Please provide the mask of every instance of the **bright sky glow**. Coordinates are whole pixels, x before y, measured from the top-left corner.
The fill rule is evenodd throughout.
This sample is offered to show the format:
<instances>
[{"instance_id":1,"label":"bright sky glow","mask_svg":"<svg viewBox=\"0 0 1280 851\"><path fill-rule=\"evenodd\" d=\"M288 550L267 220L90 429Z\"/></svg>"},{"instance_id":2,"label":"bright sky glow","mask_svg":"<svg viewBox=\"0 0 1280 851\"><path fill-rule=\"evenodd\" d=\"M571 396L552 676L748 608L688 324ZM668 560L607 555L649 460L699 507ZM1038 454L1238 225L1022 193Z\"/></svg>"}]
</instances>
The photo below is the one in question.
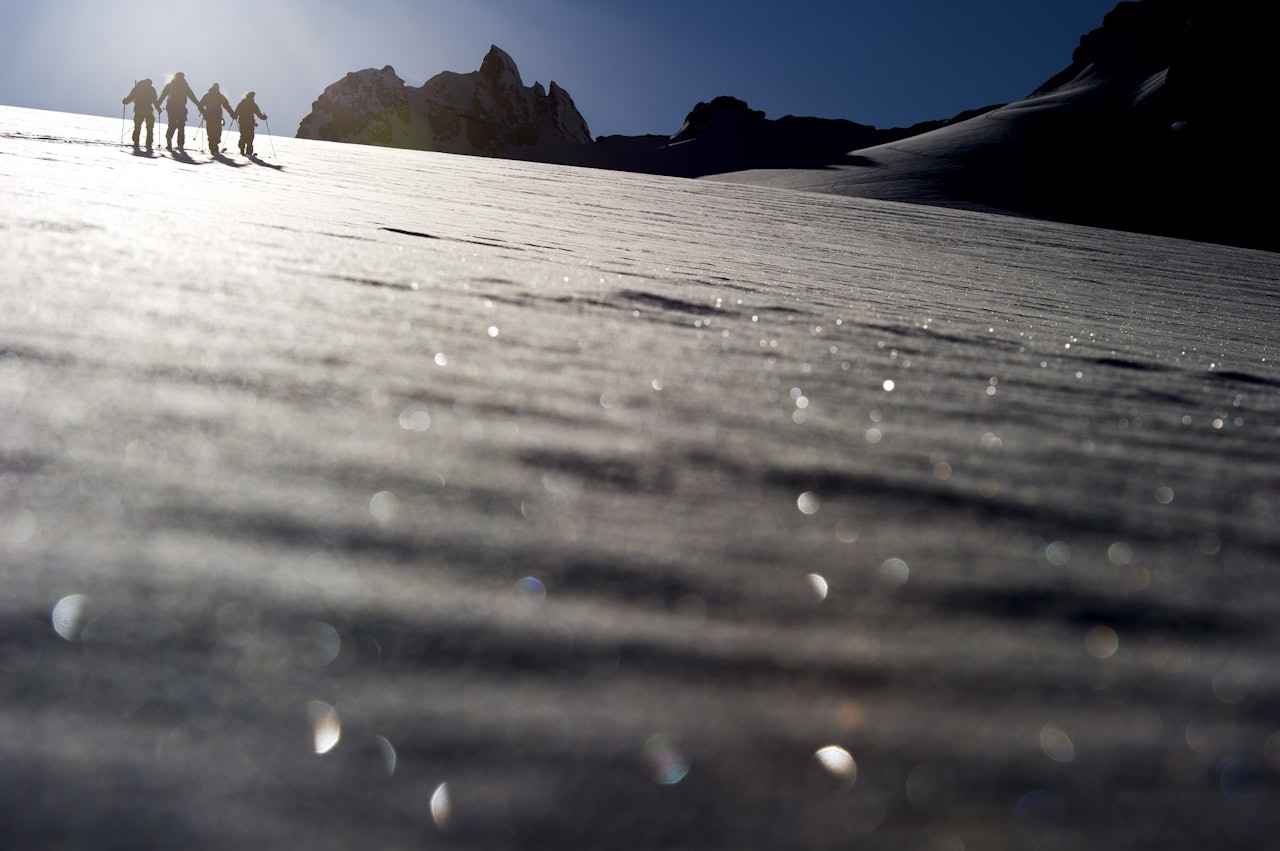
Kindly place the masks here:
<instances>
[{"instance_id":1,"label":"bright sky glow","mask_svg":"<svg viewBox=\"0 0 1280 851\"><path fill-rule=\"evenodd\" d=\"M233 98L253 88L277 135L291 135L325 87L350 71L391 64L412 85L443 71L475 71L491 43L513 56L527 85L554 80L570 92L594 135L675 132L692 105L727 93L776 118L788 113L853 120L886 128L950 116L965 109L1018 99L1067 65L1081 35L1099 26L1114 0L975 0L969 3L932 0L767 3L756 0L621 0L605 4L576 0L550 0L536 4L515 0L363 0L359 3L328 0L227 0L211 6L92 0L0 0L0 104L113 116L136 78L149 77L160 87L173 71L183 70L198 94L216 80Z\"/></svg>"}]
</instances>

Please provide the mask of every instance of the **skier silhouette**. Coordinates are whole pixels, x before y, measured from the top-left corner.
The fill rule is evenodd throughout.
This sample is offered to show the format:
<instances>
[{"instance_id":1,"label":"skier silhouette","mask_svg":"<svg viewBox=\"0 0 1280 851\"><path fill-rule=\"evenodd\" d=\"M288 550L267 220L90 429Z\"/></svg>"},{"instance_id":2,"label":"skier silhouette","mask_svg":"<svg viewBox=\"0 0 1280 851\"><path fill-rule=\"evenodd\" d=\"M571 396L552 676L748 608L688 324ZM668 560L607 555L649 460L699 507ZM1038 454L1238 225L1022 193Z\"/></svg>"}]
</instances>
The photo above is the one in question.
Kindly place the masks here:
<instances>
[{"instance_id":1,"label":"skier silhouette","mask_svg":"<svg viewBox=\"0 0 1280 851\"><path fill-rule=\"evenodd\" d=\"M200 100L198 104L206 124L210 154L218 154L221 150L221 136L223 124L222 113L223 108L234 118L234 113L231 106L225 96L220 91L219 84L215 82Z\"/></svg>"},{"instance_id":2,"label":"skier silhouette","mask_svg":"<svg viewBox=\"0 0 1280 851\"><path fill-rule=\"evenodd\" d=\"M146 123L146 147L149 152L152 148L153 130L155 121L154 110L158 105L156 91L149 78L138 81L134 86L129 95L122 99L122 104L133 102L135 107L134 122L134 129L132 137L134 150L138 150L142 124Z\"/></svg>"},{"instance_id":3,"label":"skier silhouette","mask_svg":"<svg viewBox=\"0 0 1280 851\"><path fill-rule=\"evenodd\" d=\"M233 113L233 117L237 119L240 131L240 136L238 144L241 154L251 157L254 156L253 145L256 124L255 117L266 120L267 116L262 112L254 100L256 93L250 90L240 102Z\"/></svg>"},{"instance_id":4,"label":"skier silhouette","mask_svg":"<svg viewBox=\"0 0 1280 851\"><path fill-rule=\"evenodd\" d=\"M173 138L176 132L179 151L183 151L185 143L185 127L188 114L186 104L188 100L198 105L199 101L187 82L184 73L179 70L163 88L158 101L158 105L167 100L168 126L166 133L166 148L172 150Z\"/></svg>"}]
</instances>

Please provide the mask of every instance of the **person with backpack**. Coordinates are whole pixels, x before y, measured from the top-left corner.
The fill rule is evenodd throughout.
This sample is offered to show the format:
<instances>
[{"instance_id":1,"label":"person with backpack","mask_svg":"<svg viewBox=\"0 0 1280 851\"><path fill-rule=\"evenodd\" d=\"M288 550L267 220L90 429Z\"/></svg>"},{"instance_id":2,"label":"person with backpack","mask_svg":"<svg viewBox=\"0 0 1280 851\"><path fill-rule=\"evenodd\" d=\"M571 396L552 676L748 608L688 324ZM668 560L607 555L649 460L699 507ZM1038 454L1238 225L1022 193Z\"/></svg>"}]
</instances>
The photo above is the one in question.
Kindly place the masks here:
<instances>
[{"instance_id":1,"label":"person with backpack","mask_svg":"<svg viewBox=\"0 0 1280 851\"><path fill-rule=\"evenodd\" d=\"M200 100L198 104L206 125L210 153L217 155L221 150L221 136L223 124L222 113L223 109L234 118L234 112L229 102L220 90L219 84L215 82Z\"/></svg>"},{"instance_id":2,"label":"person with backpack","mask_svg":"<svg viewBox=\"0 0 1280 851\"><path fill-rule=\"evenodd\" d=\"M267 116L262 112L254 100L256 93L250 90L240 102L233 113L233 117L238 121L240 133L238 145L241 154L250 157L254 156L253 145L256 124L255 117L266 120Z\"/></svg>"},{"instance_id":3,"label":"person with backpack","mask_svg":"<svg viewBox=\"0 0 1280 851\"><path fill-rule=\"evenodd\" d=\"M167 101L168 127L166 131L166 149L173 150L173 138L176 131L178 142L178 150L183 152L185 143L185 128L188 115L186 105L188 100L198 105L198 99L186 81L184 73L179 70L164 87L159 98L158 105Z\"/></svg>"},{"instance_id":4,"label":"person with backpack","mask_svg":"<svg viewBox=\"0 0 1280 851\"><path fill-rule=\"evenodd\" d=\"M146 148L149 152L152 147L155 118L154 111L158 105L156 91L151 80L147 78L139 81L135 84L129 95L122 99L122 104L133 103L135 108L134 119L134 128L132 139L135 152L139 147L141 129L144 122L146 126Z\"/></svg>"}]
</instances>

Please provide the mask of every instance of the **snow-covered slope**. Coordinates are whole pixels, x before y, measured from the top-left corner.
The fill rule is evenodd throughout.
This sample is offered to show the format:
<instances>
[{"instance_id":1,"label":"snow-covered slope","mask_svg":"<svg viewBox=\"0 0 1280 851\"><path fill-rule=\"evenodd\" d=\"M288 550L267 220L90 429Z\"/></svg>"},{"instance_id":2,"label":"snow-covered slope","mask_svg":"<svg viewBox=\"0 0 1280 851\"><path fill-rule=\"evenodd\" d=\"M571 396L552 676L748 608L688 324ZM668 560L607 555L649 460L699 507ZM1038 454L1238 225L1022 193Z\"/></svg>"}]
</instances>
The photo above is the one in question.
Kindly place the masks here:
<instances>
[{"instance_id":1,"label":"snow-covered slope","mask_svg":"<svg viewBox=\"0 0 1280 851\"><path fill-rule=\"evenodd\" d=\"M548 92L540 83L525 87L512 57L493 45L477 71L469 73L441 72L419 88L408 88L389 65L380 71L372 69L352 73L327 88L301 123L296 136L303 138L398 147L454 153L500 156L526 149L526 153L550 146L583 144L591 141L590 130L567 92L553 81Z\"/></svg>"},{"instance_id":2,"label":"snow-covered slope","mask_svg":"<svg viewBox=\"0 0 1280 851\"><path fill-rule=\"evenodd\" d=\"M0 846L18 848L1264 848L1280 827L1280 636L1277 629L1280 258L1261 252L917 205L261 136L266 162L132 157L113 120L0 108Z\"/></svg>"},{"instance_id":3,"label":"snow-covered slope","mask_svg":"<svg viewBox=\"0 0 1280 851\"><path fill-rule=\"evenodd\" d=\"M715 175L712 179L796 190L973 209L1023 210L1053 217L1055 198L1041 181L1049 167L1032 169L1028 166L1046 153L1032 149L1035 140L1051 140L1055 146L1063 143L1066 129L1085 125L1093 107L1111 101L1109 80L1090 72L1055 89L916 136L849 152L841 162L827 163L815 168L761 169ZM1061 164L1069 154L1065 151L1057 159Z\"/></svg>"}]
</instances>

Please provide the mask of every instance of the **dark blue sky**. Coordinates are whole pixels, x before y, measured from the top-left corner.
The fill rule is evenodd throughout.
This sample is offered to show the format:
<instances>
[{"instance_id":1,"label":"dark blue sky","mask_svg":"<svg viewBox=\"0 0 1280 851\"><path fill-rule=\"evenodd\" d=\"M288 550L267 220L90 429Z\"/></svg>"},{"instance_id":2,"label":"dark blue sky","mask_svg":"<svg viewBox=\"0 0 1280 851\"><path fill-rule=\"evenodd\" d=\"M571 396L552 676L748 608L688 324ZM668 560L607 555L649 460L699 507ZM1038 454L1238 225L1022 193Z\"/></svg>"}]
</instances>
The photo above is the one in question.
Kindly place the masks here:
<instances>
[{"instance_id":1,"label":"dark blue sky","mask_svg":"<svg viewBox=\"0 0 1280 851\"><path fill-rule=\"evenodd\" d=\"M278 135L291 135L324 88L350 71L389 64L414 85L443 70L476 71L490 44L497 44L516 60L526 84L554 80L571 94L594 134L673 133L695 102L726 94L741 98L774 118L789 114L849 119L886 128L950 116L965 109L1018 99L1068 64L1081 35L1100 25L1113 0L875 0L763 2L756 0L545 0L365 0L359 3L324 0L223 0L214 4L84 0L0 1L0 103L112 116L136 77L148 76L161 84L168 73L182 69L198 90L217 80L231 96L254 88Z\"/></svg>"}]
</instances>

